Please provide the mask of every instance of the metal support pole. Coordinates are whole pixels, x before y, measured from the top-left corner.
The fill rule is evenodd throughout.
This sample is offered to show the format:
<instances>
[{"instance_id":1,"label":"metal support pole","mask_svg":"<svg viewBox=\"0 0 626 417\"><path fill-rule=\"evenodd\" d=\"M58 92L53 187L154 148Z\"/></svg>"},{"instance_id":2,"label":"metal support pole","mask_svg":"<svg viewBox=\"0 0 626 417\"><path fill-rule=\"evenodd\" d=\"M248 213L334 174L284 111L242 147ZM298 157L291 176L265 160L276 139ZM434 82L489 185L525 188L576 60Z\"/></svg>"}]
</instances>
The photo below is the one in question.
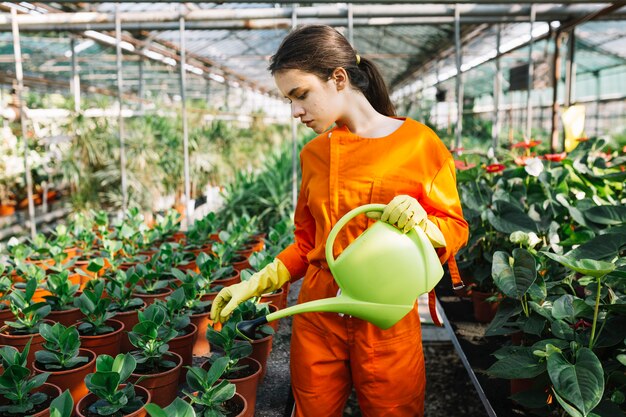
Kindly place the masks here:
<instances>
[{"instance_id":1,"label":"metal support pole","mask_svg":"<svg viewBox=\"0 0 626 417\"><path fill-rule=\"evenodd\" d=\"M26 123L26 107L23 100L23 77L22 58L20 41L19 28L17 21L17 12L15 8L11 8L12 29L15 65L16 73L16 93L19 104L19 109L24 155L24 162L27 191L29 219L31 238L35 240L36 234L35 214L33 196L33 183L28 156L29 152Z\"/></svg>"},{"instance_id":2,"label":"metal support pole","mask_svg":"<svg viewBox=\"0 0 626 417\"><path fill-rule=\"evenodd\" d=\"M230 109L229 102L230 88L230 84L228 80L226 79L225 78L224 84L225 84L224 103L224 111L228 111Z\"/></svg>"},{"instance_id":3,"label":"metal support pole","mask_svg":"<svg viewBox=\"0 0 626 417\"><path fill-rule=\"evenodd\" d=\"M568 107L574 102L575 86L575 71L576 73L575 64L575 28L572 28L568 35L568 47L566 63L565 97L564 102L564 106Z\"/></svg>"},{"instance_id":4,"label":"metal support pole","mask_svg":"<svg viewBox=\"0 0 626 417\"><path fill-rule=\"evenodd\" d=\"M292 204L295 212L297 204L298 191L297 176L298 162L297 139L297 128L296 121L290 111L291 128L292 136ZM297 25L297 11L298 5L294 3L292 10L291 25L293 30Z\"/></svg>"},{"instance_id":5,"label":"metal support pole","mask_svg":"<svg viewBox=\"0 0 626 417\"><path fill-rule=\"evenodd\" d=\"M76 40L72 37L70 41L71 55L71 73L70 90L74 99L74 110L77 114L80 110L80 102L81 98L80 95L80 80L77 67L76 52L75 44Z\"/></svg>"},{"instance_id":6,"label":"metal support pole","mask_svg":"<svg viewBox=\"0 0 626 417\"><path fill-rule=\"evenodd\" d=\"M455 40L456 62L457 75L456 76L456 87L457 109L457 116L456 137L454 149L460 149L462 145L462 130L463 108L463 76L461 71L462 61L462 50L460 28L460 9L458 5L455 8Z\"/></svg>"},{"instance_id":7,"label":"metal support pole","mask_svg":"<svg viewBox=\"0 0 626 417\"><path fill-rule=\"evenodd\" d=\"M596 97L595 118L595 135L598 136L600 135L600 111L601 89L601 85L600 70L598 70L593 73L595 80Z\"/></svg>"},{"instance_id":8,"label":"metal support pole","mask_svg":"<svg viewBox=\"0 0 626 417\"><path fill-rule=\"evenodd\" d=\"M495 153L498 147L498 138L500 130L500 121L499 114L500 102L502 91L502 80L501 61L499 56L501 43L501 31L502 25L498 24L496 28L496 53L498 56L495 61L496 69L493 98L494 102L494 109L492 131L492 147Z\"/></svg>"},{"instance_id":9,"label":"metal support pole","mask_svg":"<svg viewBox=\"0 0 626 417\"><path fill-rule=\"evenodd\" d=\"M555 37L555 42L553 62L552 84L553 88L552 101L552 116L551 139L551 152L556 153L561 147L558 126L559 107L558 98L558 88L560 80L561 70L561 55L562 33L557 30Z\"/></svg>"},{"instance_id":10,"label":"metal support pole","mask_svg":"<svg viewBox=\"0 0 626 417\"><path fill-rule=\"evenodd\" d=\"M438 113L439 102L437 97L439 77L439 63L438 61L435 65L435 85L434 83L435 91L435 96L433 113L432 117L432 121L433 125L436 131L439 127L438 125L438 121L439 111Z\"/></svg>"},{"instance_id":11,"label":"metal support pole","mask_svg":"<svg viewBox=\"0 0 626 417\"><path fill-rule=\"evenodd\" d=\"M535 4L531 4L530 9L530 38L528 48L529 48L528 55L528 80L526 102L526 122L525 137L526 141L530 141L532 134L532 93L534 81L534 65L532 56L533 48L533 32L536 15Z\"/></svg>"},{"instance_id":12,"label":"metal support pole","mask_svg":"<svg viewBox=\"0 0 626 417\"><path fill-rule=\"evenodd\" d=\"M145 60L144 56L140 56L139 61L139 81L138 94L140 102L140 112L143 116L145 114L144 89L145 89L144 68L144 64Z\"/></svg>"},{"instance_id":13,"label":"metal support pole","mask_svg":"<svg viewBox=\"0 0 626 417\"><path fill-rule=\"evenodd\" d=\"M185 19L181 14L180 21L180 76L181 104L181 112L183 136L184 170L184 181L186 224L188 229L192 222L191 196L189 151L187 113L186 104L186 69L185 71L186 59L185 30Z\"/></svg>"},{"instance_id":14,"label":"metal support pole","mask_svg":"<svg viewBox=\"0 0 626 417\"><path fill-rule=\"evenodd\" d=\"M348 39L353 48L354 48L354 40L353 31L354 33L353 26L354 26L353 11L352 3L348 3L347 6L348 29Z\"/></svg>"},{"instance_id":15,"label":"metal support pole","mask_svg":"<svg viewBox=\"0 0 626 417\"><path fill-rule=\"evenodd\" d=\"M125 215L128 203L127 186L126 167L124 123L122 111L123 100L122 102L123 81L121 37L121 21L119 7L119 3L116 3L115 11L116 31L116 54L117 76L117 83L118 89L117 93L118 105L118 119L119 131L120 153L121 176L122 198L122 209Z\"/></svg>"},{"instance_id":16,"label":"metal support pole","mask_svg":"<svg viewBox=\"0 0 626 417\"><path fill-rule=\"evenodd\" d=\"M205 95L205 99L207 103L207 105L210 101L211 85L210 81L211 81L209 77L205 78L206 84Z\"/></svg>"}]
</instances>

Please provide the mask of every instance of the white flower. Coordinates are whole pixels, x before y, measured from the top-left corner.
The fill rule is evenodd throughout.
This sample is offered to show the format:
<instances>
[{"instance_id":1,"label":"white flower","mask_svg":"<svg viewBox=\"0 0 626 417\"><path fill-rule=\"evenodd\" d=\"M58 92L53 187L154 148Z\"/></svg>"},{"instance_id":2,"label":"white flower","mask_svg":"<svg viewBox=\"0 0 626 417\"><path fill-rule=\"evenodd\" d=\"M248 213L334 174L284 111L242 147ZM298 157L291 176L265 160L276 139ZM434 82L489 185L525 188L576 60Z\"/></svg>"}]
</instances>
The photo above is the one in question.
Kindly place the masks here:
<instances>
[{"instance_id":1,"label":"white flower","mask_svg":"<svg viewBox=\"0 0 626 417\"><path fill-rule=\"evenodd\" d=\"M513 244L523 244L523 245L527 244L529 240L529 235L522 231L516 231L512 233L511 232L509 239Z\"/></svg>"},{"instance_id":2,"label":"white flower","mask_svg":"<svg viewBox=\"0 0 626 417\"><path fill-rule=\"evenodd\" d=\"M487 152L487 158L492 159L495 157L495 153L493 147L489 147L488 151Z\"/></svg>"},{"instance_id":3,"label":"white flower","mask_svg":"<svg viewBox=\"0 0 626 417\"><path fill-rule=\"evenodd\" d=\"M534 232L530 232L529 234L528 232L528 247L531 248L535 247L537 244L542 242L542 239L537 236Z\"/></svg>"},{"instance_id":4,"label":"white flower","mask_svg":"<svg viewBox=\"0 0 626 417\"><path fill-rule=\"evenodd\" d=\"M530 175L536 177L538 177L543 170L544 169L542 161L538 158L537 157L533 157L526 160L525 171Z\"/></svg>"}]
</instances>

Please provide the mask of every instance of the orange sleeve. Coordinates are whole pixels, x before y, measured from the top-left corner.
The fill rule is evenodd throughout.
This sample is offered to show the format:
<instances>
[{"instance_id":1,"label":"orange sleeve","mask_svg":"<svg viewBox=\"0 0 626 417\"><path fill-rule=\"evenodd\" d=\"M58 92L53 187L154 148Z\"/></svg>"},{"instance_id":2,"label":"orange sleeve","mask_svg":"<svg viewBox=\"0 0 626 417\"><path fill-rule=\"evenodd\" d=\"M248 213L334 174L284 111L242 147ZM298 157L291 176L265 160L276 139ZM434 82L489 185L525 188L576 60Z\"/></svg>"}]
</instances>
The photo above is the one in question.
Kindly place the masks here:
<instances>
[{"instance_id":1,"label":"orange sleeve","mask_svg":"<svg viewBox=\"0 0 626 417\"><path fill-rule=\"evenodd\" d=\"M286 247L277 257L285 266L288 270L290 274L292 282L302 278L305 274L309 264L307 256L310 251L314 249L315 241L315 232L316 228L314 219L307 204L306 191L306 186L304 182L304 174L297 202L294 218L295 229L294 236L294 243Z\"/></svg>"},{"instance_id":2,"label":"orange sleeve","mask_svg":"<svg viewBox=\"0 0 626 417\"><path fill-rule=\"evenodd\" d=\"M467 243L468 237L468 225L463 216L462 209L456 185L456 178L454 162L452 158L446 158L443 165L435 175L433 179L425 199L421 202L428 214L428 218L436 224L443 234L446 240L446 247L438 249L437 252L443 264L449 257L454 254Z\"/></svg>"}]
</instances>

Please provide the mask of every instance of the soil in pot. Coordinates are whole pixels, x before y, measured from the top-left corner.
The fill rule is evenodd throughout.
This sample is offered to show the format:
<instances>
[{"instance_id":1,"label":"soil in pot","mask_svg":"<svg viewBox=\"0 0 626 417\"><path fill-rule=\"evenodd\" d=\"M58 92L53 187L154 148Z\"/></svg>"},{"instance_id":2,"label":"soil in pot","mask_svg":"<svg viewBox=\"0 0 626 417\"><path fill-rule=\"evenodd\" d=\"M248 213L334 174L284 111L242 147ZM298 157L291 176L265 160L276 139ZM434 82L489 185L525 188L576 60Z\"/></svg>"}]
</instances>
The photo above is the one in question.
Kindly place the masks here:
<instances>
[{"instance_id":1,"label":"soil in pot","mask_svg":"<svg viewBox=\"0 0 626 417\"><path fill-rule=\"evenodd\" d=\"M225 410L225 417L242 417L246 415L248 407L247 403L245 398L238 393L235 393L234 397L221 404ZM201 411L199 407L194 407L195 411L199 416L200 410ZM189 402L188 398L184 399Z\"/></svg>"},{"instance_id":2,"label":"soil in pot","mask_svg":"<svg viewBox=\"0 0 626 417\"><path fill-rule=\"evenodd\" d=\"M62 393L61 389L57 386L53 384L49 383L44 383L43 385L33 391L38 392L43 392L47 395L47 399L43 402L41 404L35 405L33 409L25 413L14 414L6 412L2 414L2 417L49 417L49 408L52 401ZM9 404L3 397L0 401L0 405L4 405Z\"/></svg>"},{"instance_id":3,"label":"soil in pot","mask_svg":"<svg viewBox=\"0 0 626 417\"><path fill-rule=\"evenodd\" d=\"M226 287L240 282L241 281L240 276L240 272L235 267L235 271L231 277L229 277L217 280L211 282L211 286L216 286L220 285L224 287Z\"/></svg>"},{"instance_id":4,"label":"soil in pot","mask_svg":"<svg viewBox=\"0 0 626 417\"><path fill-rule=\"evenodd\" d=\"M75 404L83 397L89 393L84 380L87 374L94 372L96 356L94 352L90 350L81 348L79 351L79 356L84 356L88 357L88 362L79 364L70 369L58 370L48 370L41 364L35 361L33 367L37 373L51 372L47 382L51 383L59 387L62 391L69 389Z\"/></svg>"},{"instance_id":5,"label":"soil in pot","mask_svg":"<svg viewBox=\"0 0 626 417\"><path fill-rule=\"evenodd\" d=\"M140 408L128 414L124 414L120 412L112 414L107 417L145 417L148 415L144 406L151 402L150 392L141 386L135 386L136 397L141 397L144 405ZM80 417L101 417L99 414L91 413L88 409L98 398L93 394L91 393L80 399L75 408L76 414ZM126 385L124 384L119 387L122 388Z\"/></svg>"},{"instance_id":6,"label":"soil in pot","mask_svg":"<svg viewBox=\"0 0 626 417\"><path fill-rule=\"evenodd\" d=\"M234 269L239 272L240 271L244 269L250 268L250 265L247 258L245 256L241 255L237 255L232 258L232 259L231 263Z\"/></svg>"}]
</instances>

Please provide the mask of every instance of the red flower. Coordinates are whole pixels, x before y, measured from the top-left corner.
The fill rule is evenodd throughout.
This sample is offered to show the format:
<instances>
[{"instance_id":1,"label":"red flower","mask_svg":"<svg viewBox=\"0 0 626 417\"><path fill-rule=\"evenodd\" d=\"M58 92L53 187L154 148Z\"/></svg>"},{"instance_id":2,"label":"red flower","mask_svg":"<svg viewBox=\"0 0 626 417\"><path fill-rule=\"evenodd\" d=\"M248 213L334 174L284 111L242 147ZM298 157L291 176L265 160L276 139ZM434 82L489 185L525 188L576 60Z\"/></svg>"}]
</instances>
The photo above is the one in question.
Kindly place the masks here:
<instances>
[{"instance_id":1,"label":"red flower","mask_svg":"<svg viewBox=\"0 0 626 417\"><path fill-rule=\"evenodd\" d=\"M576 330L580 328L584 328L583 329L592 327L592 323L589 322L583 319L578 320L575 324L569 326Z\"/></svg>"},{"instance_id":2,"label":"red flower","mask_svg":"<svg viewBox=\"0 0 626 417\"><path fill-rule=\"evenodd\" d=\"M512 145L512 148L522 148L529 149L538 145L542 142L540 141L530 140L532 141L526 142L524 141L516 143Z\"/></svg>"},{"instance_id":3,"label":"red flower","mask_svg":"<svg viewBox=\"0 0 626 417\"><path fill-rule=\"evenodd\" d=\"M456 169L463 171L466 170L470 169L476 166L477 165L473 163L467 164L466 165L465 161L458 160L454 160L455 165Z\"/></svg>"},{"instance_id":4,"label":"red flower","mask_svg":"<svg viewBox=\"0 0 626 417\"><path fill-rule=\"evenodd\" d=\"M505 169L505 165L501 164L492 164L490 165L484 166L484 169L489 173L497 173L502 171Z\"/></svg>"},{"instance_id":5,"label":"red flower","mask_svg":"<svg viewBox=\"0 0 626 417\"><path fill-rule=\"evenodd\" d=\"M563 153L553 154L546 154L543 156L546 160L554 162L559 162L565 159L567 155L566 152L561 152Z\"/></svg>"}]
</instances>

